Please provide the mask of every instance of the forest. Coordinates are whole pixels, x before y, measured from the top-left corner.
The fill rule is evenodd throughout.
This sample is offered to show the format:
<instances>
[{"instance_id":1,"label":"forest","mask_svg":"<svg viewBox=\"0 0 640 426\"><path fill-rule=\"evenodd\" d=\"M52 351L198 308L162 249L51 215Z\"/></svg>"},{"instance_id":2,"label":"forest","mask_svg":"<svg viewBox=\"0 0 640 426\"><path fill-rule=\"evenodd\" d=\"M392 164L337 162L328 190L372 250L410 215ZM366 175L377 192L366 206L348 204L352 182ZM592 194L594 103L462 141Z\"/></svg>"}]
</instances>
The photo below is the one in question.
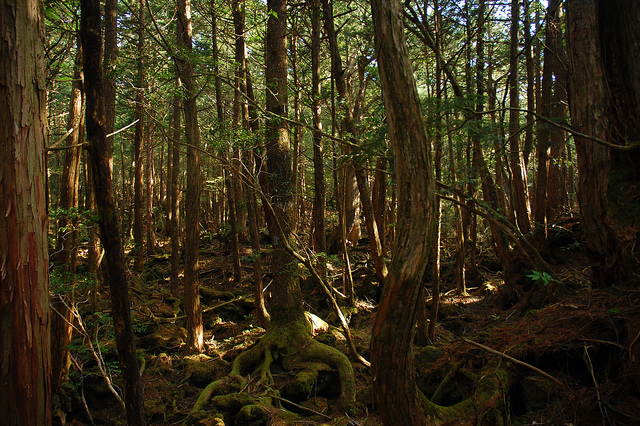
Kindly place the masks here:
<instances>
[{"instance_id":1,"label":"forest","mask_svg":"<svg viewBox=\"0 0 640 426\"><path fill-rule=\"evenodd\" d=\"M0 0L0 423L11 425L532 425L624 425L640 423L640 1L617 0Z\"/></svg>"}]
</instances>

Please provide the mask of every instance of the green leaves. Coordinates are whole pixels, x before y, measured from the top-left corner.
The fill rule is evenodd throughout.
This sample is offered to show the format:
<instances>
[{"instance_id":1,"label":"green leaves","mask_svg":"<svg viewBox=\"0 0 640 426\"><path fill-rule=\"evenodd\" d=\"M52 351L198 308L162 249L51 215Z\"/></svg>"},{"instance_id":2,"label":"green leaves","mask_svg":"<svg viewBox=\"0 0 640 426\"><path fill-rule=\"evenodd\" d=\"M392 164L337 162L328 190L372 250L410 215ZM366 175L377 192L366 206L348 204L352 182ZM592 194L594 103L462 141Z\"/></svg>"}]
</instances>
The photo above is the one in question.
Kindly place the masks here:
<instances>
[{"instance_id":1,"label":"green leaves","mask_svg":"<svg viewBox=\"0 0 640 426\"><path fill-rule=\"evenodd\" d=\"M532 273L527 275L526 276L536 283L540 282L545 286L549 284L551 282L557 281L558 280L554 280L550 274L546 272L542 272L534 270L531 270Z\"/></svg>"}]
</instances>

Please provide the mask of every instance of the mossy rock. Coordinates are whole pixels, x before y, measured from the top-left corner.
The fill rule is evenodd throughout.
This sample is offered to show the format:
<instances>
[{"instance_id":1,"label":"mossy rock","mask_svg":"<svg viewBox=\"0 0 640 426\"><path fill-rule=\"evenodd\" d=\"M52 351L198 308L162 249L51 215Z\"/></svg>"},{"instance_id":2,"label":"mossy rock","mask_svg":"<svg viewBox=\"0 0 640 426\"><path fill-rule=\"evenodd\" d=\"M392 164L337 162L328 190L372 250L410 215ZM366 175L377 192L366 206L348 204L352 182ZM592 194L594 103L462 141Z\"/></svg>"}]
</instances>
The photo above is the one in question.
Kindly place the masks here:
<instances>
[{"instance_id":1,"label":"mossy rock","mask_svg":"<svg viewBox=\"0 0 640 426\"><path fill-rule=\"evenodd\" d=\"M202 303L209 304L216 300L225 302L232 300L236 297L232 292L226 291L222 291L207 287L202 286L199 288L199 292L202 299Z\"/></svg>"},{"instance_id":2,"label":"mossy rock","mask_svg":"<svg viewBox=\"0 0 640 426\"><path fill-rule=\"evenodd\" d=\"M186 376L193 387L204 388L215 379L215 365L211 362L211 358L202 354L197 355L184 358Z\"/></svg>"},{"instance_id":3,"label":"mossy rock","mask_svg":"<svg viewBox=\"0 0 640 426\"><path fill-rule=\"evenodd\" d=\"M269 416L265 409L260 405L254 404L250 404L242 407L238 413L233 417L233 421L234 425L241 426L263 426L267 425L269 420Z\"/></svg>"},{"instance_id":4,"label":"mossy rock","mask_svg":"<svg viewBox=\"0 0 640 426\"><path fill-rule=\"evenodd\" d=\"M427 369L436 361L443 355L441 350L433 346L426 346L421 348L415 355L415 366Z\"/></svg>"}]
</instances>

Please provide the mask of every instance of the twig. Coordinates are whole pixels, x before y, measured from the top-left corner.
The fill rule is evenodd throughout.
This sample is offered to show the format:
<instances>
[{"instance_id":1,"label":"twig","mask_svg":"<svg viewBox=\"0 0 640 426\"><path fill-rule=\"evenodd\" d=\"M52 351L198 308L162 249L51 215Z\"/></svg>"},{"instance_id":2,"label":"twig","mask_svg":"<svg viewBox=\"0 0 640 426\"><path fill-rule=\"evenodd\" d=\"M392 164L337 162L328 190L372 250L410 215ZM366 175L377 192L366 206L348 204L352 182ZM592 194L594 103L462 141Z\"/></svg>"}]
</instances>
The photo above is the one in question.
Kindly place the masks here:
<instances>
[{"instance_id":1,"label":"twig","mask_svg":"<svg viewBox=\"0 0 640 426\"><path fill-rule=\"evenodd\" d=\"M292 405L297 408L304 410L323 417L330 420L333 420L333 418L329 416L312 409L298 404L286 399L274 395L270 395L270 397Z\"/></svg>"},{"instance_id":2,"label":"twig","mask_svg":"<svg viewBox=\"0 0 640 426\"><path fill-rule=\"evenodd\" d=\"M593 366L588 350L586 343L585 342L584 347L585 358L584 358L587 363L595 388L598 401L599 410L600 410L602 417L603 426L607 424L606 420L608 417L603 406L603 405L598 383L594 373Z\"/></svg>"},{"instance_id":3,"label":"twig","mask_svg":"<svg viewBox=\"0 0 640 426\"><path fill-rule=\"evenodd\" d=\"M206 308L202 310L202 314L219 308L226 305L234 303L240 300L245 299L245 297L238 297L231 300L221 303L217 305ZM155 317L151 312L150 316L154 317L156 321L161 322L171 322L186 319L186 315L181 316L177 317L167 318L161 318Z\"/></svg>"},{"instance_id":4,"label":"twig","mask_svg":"<svg viewBox=\"0 0 640 426\"><path fill-rule=\"evenodd\" d=\"M551 380L555 383L564 388L568 386L556 378L541 370L536 367L524 362L484 345L463 337L462 340L473 345L497 355L506 359L514 363L525 367L532 370L545 377Z\"/></svg>"},{"instance_id":5,"label":"twig","mask_svg":"<svg viewBox=\"0 0 640 426\"><path fill-rule=\"evenodd\" d=\"M628 352L629 356L629 362L632 362L632 348L640 336L640 331L639 331L635 338L629 346Z\"/></svg>"},{"instance_id":6,"label":"twig","mask_svg":"<svg viewBox=\"0 0 640 426\"><path fill-rule=\"evenodd\" d=\"M81 392L80 390L82 402L91 425L96 425L91 414L85 397L84 390L84 373L82 367L78 362L75 357L71 356L69 357L78 370L80 374L81 382Z\"/></svg>"}]
</instances>

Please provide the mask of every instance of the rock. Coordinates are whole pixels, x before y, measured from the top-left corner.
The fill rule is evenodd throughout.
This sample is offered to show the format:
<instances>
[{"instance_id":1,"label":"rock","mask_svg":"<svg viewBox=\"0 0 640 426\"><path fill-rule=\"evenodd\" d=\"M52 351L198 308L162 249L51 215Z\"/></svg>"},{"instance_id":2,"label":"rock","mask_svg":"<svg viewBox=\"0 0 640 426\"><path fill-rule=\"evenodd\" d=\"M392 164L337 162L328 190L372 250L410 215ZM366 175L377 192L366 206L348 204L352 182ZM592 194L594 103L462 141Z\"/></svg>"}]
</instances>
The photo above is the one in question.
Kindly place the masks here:
<instances>
[{"instance_id":1,"label":"rock","mask_svg":"<svg viewBox=\"0 0 640 426\"><path fill-rule=\"evenodd\" d=\"M186 367L186 376L193 387L204 388L215 379L215 367L211 360L211 358L202 354L185 357L184 360Z\"/></svg>"}]
</instances>

